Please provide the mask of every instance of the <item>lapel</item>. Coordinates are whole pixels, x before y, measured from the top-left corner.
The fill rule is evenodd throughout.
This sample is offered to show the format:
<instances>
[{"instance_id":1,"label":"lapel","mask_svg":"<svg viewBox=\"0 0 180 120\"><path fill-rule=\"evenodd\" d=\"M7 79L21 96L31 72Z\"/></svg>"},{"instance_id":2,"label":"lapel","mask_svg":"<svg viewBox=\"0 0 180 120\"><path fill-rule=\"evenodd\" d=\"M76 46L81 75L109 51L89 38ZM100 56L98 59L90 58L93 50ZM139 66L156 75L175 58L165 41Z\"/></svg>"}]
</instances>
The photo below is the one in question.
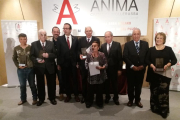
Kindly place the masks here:
<instances>
[{"instance_id":1,"label":"lapel","mask_svg":"<svg viewBox=\"0 0 180 120\"><path fill-rule=\"evenodd\" d=\"M65 34L63 36L64 48L65 46L68 50L69 49L66 39Z\"/></svg>"},{"instance_id":2,"label":"lapel","mask_svg":"<svg viewBox=\"0 0 180 120\"><path fill-rule=\"evenodd\" d=\"M86 38L85 36L86 46L88 46L88 47L92 45L93 40L93 36L90 42L88 44L87 40L87 36Z\"/></svg>"},{"instance_id":3,"label":"lapel","mask_svg":"<svg viewBox=\"0 0 180 120\"><path fill-rule=\"evenodd\" d=\"M37 43L37 47L39 50L43 50L42 46L39 39Z\"/></svg>"},{"instance_id":4,"label":"lapel","mask_svg":"<svg viewBox=\"0 0 180 120\"><path fill-rule=\"evenodd\" d=\"M140 39L140 48L139 55L141 53L143 49L142 50L143 46L143 43Z\"/></svg>"},{"instance_id":5,"label":"lapel","mask_svg":"<svg viewBox=\"0 0 180 120\"><path fill-rule=\"evenodd\" d=\"M103 50L104 48L104 53L106 57L108 57L107 48L107 42L106 44L105 42L104 46Z\"/></svg>"},{"instance_id":6,"label":"lapel","mask_svg":"<svg viewBox=\"0 0 180 120\"><path fill-rule=\"evenodd\" d=\"M74 44L75 42L75 40L74 36L71 35L72 40L71 49Z\"/></svg>"},{"instance_id":7,"label":"lapel","mask_svg":"<svg viewBox=\"0 0 180 120\"><path fill-rule=\"evenodd\" d=\"M114 45L114 44L113 40L112 43L110 47L109 54L110 56L111 52L111 51Z\"/></svg>"},{"instance_id":8,"label":"lapel","mask_svg":"<svg viewBox=\"0 0 180 120\"><path fill-rule=\"evenodd\" d=\"M45 50L48 50L50 43L49 45L49 41L46 40Z\"/></svg>"},{"instance_id":9,"label":"lapel","mask_svg":"<svg viewBox=\"0 0 180 120\"><path fill-rule=\"evenodd\" d=\"M136 51L135 52L138 56L137 52L134 42L134 40L131 41L132 51Z\"/></svg>"}]
</instances>

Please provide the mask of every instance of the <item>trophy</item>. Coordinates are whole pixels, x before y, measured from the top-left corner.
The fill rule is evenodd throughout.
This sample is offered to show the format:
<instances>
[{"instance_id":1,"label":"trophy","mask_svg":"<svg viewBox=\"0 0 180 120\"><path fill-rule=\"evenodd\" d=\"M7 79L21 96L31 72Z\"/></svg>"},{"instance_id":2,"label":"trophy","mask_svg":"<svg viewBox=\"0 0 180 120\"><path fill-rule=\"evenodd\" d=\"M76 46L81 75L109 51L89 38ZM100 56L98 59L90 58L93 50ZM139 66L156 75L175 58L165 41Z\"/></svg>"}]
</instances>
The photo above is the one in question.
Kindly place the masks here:
<instances>
[{"instance_id":1,"label":"trophy","mask_svg":"<svg viewBox=\"0 0 180 120\"><path fill-rule=\"evenodd\" d=\"M19 66L23 66L22 67L26 66L27 61L27 57L25 53L22 52L19 57Z\"/></svg>"},{"instance_id":2,"label":"trophy","mask_svg":"<svg viewBox=\"0 0 180 120\"><path fill-rule=\"evenodd\" d=\"M87 55L86 48L81 48L81 50L83 57L81 58L87 58Z\"/></svg>"},{"instance_id":3,"label":"trophy","mask_svg":"<svg viewBox=\"0 0 180 120\"><path fill-rule=\"evenodd\" d=\"M38 58L35 60L37 60L40 61L38 60L42 61L44 59L42 54L45 53L45 50L40 50L39 53Z\"/></svg>"},{"instance_id":4,"label":"trophy","mask_svg":"<svg viewBox=\"0 0 180 120\"><path fill-rule=\"evenodd\" d=\"M156 58L155 61L155 65L157 73L158 72L163 72L164 70L164 59L162 58Z\"/></svg>"}]
</instances>

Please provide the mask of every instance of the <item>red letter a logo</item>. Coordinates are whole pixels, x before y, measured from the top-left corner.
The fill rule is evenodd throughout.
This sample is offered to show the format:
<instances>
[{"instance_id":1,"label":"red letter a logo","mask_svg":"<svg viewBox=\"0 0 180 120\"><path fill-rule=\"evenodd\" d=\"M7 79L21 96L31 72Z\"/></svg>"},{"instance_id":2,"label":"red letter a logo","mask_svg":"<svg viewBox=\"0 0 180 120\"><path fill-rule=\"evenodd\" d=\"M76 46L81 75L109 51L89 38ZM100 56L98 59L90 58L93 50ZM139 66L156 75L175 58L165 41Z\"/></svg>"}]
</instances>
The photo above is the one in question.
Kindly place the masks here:
<instances>
[{"instance_id":1,"label":"red letter a logo","mask_svg":"<svg viewBox=\"0 0 180 120\"><path fill-rule=\"evenodd\" d=\"M73 24L77 24L77 22L71 7L69 1L70 0L64 0L62 5L58 19L56 24L60 24L63 17L64 18L71 18L73 22ZM66 4L70 14L68 15L63 15L65 7Z\"/></svg>"}]
</instances>

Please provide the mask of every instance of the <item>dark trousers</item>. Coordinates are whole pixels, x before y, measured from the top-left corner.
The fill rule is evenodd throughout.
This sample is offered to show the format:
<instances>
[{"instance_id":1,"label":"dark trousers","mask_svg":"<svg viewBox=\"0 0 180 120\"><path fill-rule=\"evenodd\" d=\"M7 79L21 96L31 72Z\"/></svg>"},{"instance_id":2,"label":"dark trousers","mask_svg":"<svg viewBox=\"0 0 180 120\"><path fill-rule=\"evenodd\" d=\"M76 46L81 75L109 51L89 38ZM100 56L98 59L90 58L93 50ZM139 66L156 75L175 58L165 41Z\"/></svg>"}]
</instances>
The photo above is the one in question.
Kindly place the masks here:
<instances>
[{"instance_id":1,"label":"dark trousers","mask_svg":"<svg viewBox=\"0 0 180 120\"><path fill-rule=\"evenodd\" d=\"M130 70L133 72L129 72L127 76L128 89L128 93L129 101L133 101L135 98L135 102L138 102L142 99L140 98L142 86L143 82L144 74L144 70L142 71L134 71Z\"/></svg>"},{"instance_id":2,"label":"dark trousers","mask_svg":"<svg viewBox=\"0 0 180 120\"><path fill-rule=\"evenodd\" d=\"M106 69L108 78L105 82L105 86L106 98L110 98L110 83L111 83L114 96L113 99L116 100L119 98L118 95L118 88L117 73L117 69L116 69L113 67L108 67L107 71Z\"/></svg>"},{"instance_id":3,"label":"dark trousers","mask_svg":"<svg viewBox=\"0 0 180 120\"><path fill-rule=\"evenodd\" d=\"M87 91L86 104L90 104L90 106L93 102L94 97L94 93L96 93L96 104L101 105L103 105L103 84L90 84L88 83L87 89L88 87Z\"/></svg>"},{"instance_id":4,"label":"dark trousers","mask_svg":"<svg viewBox=\"0 0 180 120\"><path fill-rule=\"evenodd\" d=\"M42 70L36 68L35 70L37 81L38 96L39 100L44 101L45 99L45 80L44 75L46 75L47 85L48 90L48 94L49 100L54 100L55 98L55 88L54 84L55 86L56 77L55 73L51 74L48 74L50 73L46 70L48 69ZM43 71L45 72L42 72Z\"/></svg>"},{"instance_id":5,"label":"dark trousers","mask_svg":"<svg viewBox=\"0 0 180 120\"><path fill-rule=\"evenodd\" d=\"M85 99L86 98L87 90L87 81L88 71L85 67L85 64L81 64L80 67L81 74L82 78L82 95Z\"/></svg>"},{"instance_id":6,"label":"dark trousers","mask_svg":"<svg viewBox=\"0 0 180 120\"><path fill-rule=\"evenodd\" d=\"M65 87L65 89L66 95L70 97L71 95L71 90L70 87L71 89L71 84L72 84L73 88L73 92L76 97L78 94L78 85L77 74L77 70L76 66L69 65L68 67L62 66L61 69L62 67L61 73L62 71L62 77ZM71 82L70 77L72 80L72 82Z\"/></svg>"},{"instance_id":7,"label":"dark trousers","mask_svg":"<svg viewBox=\"0 0 180 120\"><path fill-rule=\"evenodd\" d=\"M65 93L65 89L64 84L62 78L62 74L61 70L57 70L56 68L56 73L58 77L59 83L59 94L61 94Z\"/></svg>"}]
</instances>

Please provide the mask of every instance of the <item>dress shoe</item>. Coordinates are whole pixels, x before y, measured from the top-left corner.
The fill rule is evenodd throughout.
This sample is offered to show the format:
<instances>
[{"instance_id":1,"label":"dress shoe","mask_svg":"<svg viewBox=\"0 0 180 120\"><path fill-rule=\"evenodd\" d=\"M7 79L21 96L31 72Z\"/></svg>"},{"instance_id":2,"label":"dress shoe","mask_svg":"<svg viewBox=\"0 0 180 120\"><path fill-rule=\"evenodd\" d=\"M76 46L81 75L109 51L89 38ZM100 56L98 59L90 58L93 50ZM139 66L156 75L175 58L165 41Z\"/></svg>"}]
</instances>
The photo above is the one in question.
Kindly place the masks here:
<instances>
[{"instance_id":1,"label":"dress shoe","mask_svg":"<svg viewBox=\"0 0 180 120\"><path fill-rule=\"evenodd\" d=\"M163 118L167 118L168 117L168 113L164 111L160 113L162 114L161 115Z\"/></svg>"},{"instance_id":2,"label":"dress shoe","mask_svg":"<svg viewBox=\"0 0 180 120\"><path fill-rule=\"evenodd\" d=\"M91 106L91 104L86 104L86 108L90 108Z\"/></svg>"},{"instance_id":3,"label":"dress shoe","mask_svg":"<svg viewBox=\"0 0 180 120\"><path fill-rule=\"evenodd\" d=\"M37 104L37 100L33 100L32 105L33 105Z\"/></svg>"},{"instance_id":4,"label":"dress shoe","mask_svg":"<svg viewBox=\"0 0 180 120\"><path fill-rule=\"evenodd\" d=\"M27 102L26 99L25 101L21 101L17 104L20 105L21 105Z\"/></svg>"},{"instance_id":5,"label":"dress shoe","mask_svg":"<svg viewBox=\"0 0 180 120\"><path fill-rule=\"evenodd\" d=\"M105 101L106 104L108 104L110 99L112 98L106 98Z\"/></svg>"},{"instance_id":6,"label":"dress shoe","mask_svg":"<svg viewBox=\"0 0 180 120\"><path fill-rule=\"evenodd\" d=\"M130 100L127 104L127 106L131 107L133 104L132 100L131 102Z\"/></svg>"},{"instance_id":7,"label":"dress shoe","mask_svg":"<svg viewBox=\"0 0 180 120\"><path fill-rule=\"evenodd\" d=\"M71 97L69 96L65 98L64 102L69 102L71 99Z\"/></svg>"},{"instance_id":8,"label":"dress shoe","mask_svg":"<svg viewBox=\"0 0 180 120\"><path fill-rule=\"evenodd\" d=\"M143 108L143 104L142 106L141 102L135 102L136 106L141 107L139 108Z\"/></svg>"},{"instance_id":9,"label":"dress shoe","mask_svg":"<svg viewBox=\"0 0 180 120\"><path fill-rule=\"evenodd\" d=\"M82 97L81 102L82 103L86 102L85 101L84 97Z\"/></svg>"},{"instance_id":10,"label":"dress shoe","mask_svg":"<svg viewBox=\"0 0 180 120\"><path fill-rule=\"evenodd\" d=\"M51 104L56 105L57 103L57 101L55 100L50 100Z\"/></svg>"},{"instance_id":11,"label":"dress shoe","mask_svg":"<svg viewBox=\"0 0 180 120\"><path fill-rule=\"evenodd\" d=\"M37 102L37 106L40 106L45 102L40 100Z\"/></svg>"},{"instance_id":12,"label":"dress shoe","mask_svg":"<svg viewBox=\"0 0 180 120\"><path fill-rule=\"evenodd\" d=\"M98 104L96 105L100 108L103 108L103 104Z\"/></svg>"},{"instance_id":13,"label":"dress shoe","mask_svg":"<svg viewBox=\"0 0 180 120\"><path fill-rule=\"evenodd\" d=\"M116 105L120 105L119 101L118 100L118 99L115 100L114 98L113 100Z\"/></svg>"},{"instance_id":14,"label":"dress shoe","mask_svg":"<svg viewBox=\"0 0 180 120\"><path fill-rule=\"evenodd\" d=\"M64 95L62 94L60 94L59 99L61 101L65 100L64 99Z\"/></svg>"},{"instance_id":15,"label":"dress shoe","mask_svg":"<svg viewBox=\"0 0 180 120\"><path fill-rule=\"evenodd\" d=\"M75 96L75 100L76 102L80 102L80 98L77 96Z\"/></svg>"}]
</instances>

